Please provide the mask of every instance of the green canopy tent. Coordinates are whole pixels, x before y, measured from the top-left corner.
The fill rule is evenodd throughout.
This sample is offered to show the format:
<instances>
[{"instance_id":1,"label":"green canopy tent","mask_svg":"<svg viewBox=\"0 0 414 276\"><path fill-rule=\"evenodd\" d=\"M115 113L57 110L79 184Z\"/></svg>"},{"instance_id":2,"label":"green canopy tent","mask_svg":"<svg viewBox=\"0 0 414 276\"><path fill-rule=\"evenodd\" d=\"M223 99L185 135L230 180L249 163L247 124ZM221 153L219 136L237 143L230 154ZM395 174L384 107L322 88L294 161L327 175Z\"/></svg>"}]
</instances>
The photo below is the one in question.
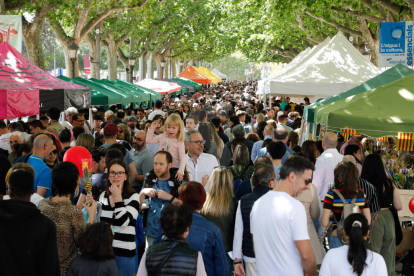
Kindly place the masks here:
<instances>
[{"instance_id":1,"label":"green canopy tent","mask_svg":"<svg viewBox=\"0 0 414 276\"><path fill-rule=\"evenodd\" d=\"M153 79L156 80L161 81L174 83L181 87L181 89L174 92L170 94L169 95L170 98L174 98L178 95L186 94L187 91L188 90L176 82L174 81L170 81L167 79L161 79L163 80L156 78Z\"/></svg>"},{"instance_id":2,"label":"green canopy tent","mask_svg":"<svg viewBox=\"0 0 414 276\"><path fill-rule=\"evenodd\" d=\"M202 85L198 83L188 79L180 77L175 77L177 78L172 78L172 80L178 81L185 84L189 85L195 88L195 90L202 90Z\"/></svg>"},{"instance_id":3,"label":"green canopy tent","mask_svg":"<svg viewBox=\"0 0 414 276\"><path fill-rule=\"evenodd\" d=\"M77 77L73 79L74 82L82 85L87 86L107 96L108 96L108 105L130 103L134 101L134 98L129 95L126 95L119 91L120 90L115 90L108 87L108 88L96 83L89 80L84 79L80 77Z\"/></svg>"},{"instance_id":4,"label":"green canopy tent","mask_svg":"<svg viewBox=\"0 0 414 276\"><path fill-rule=\"evenodd\" d=\"M414 128L414 118L410 112L414 105L414 75L412 74L406 77L380 87L361 93L357 95L353 95L335 102L322 106L316 108L315 117L315 123L325 125L328 131L340 131L340 128L348 127L356 130L360 133L373 137L381 137L389 135L397 136L399 132L413 132Z\"/></svg>"},{"instance_id":5,"label":"green canopy tent","mask_svg":"<svg viewBox=\"0 0 414 276\"><path fill-rule=\"evenodd\" d=\"M139 92L130 88L125 87L113 81L109 81L109 80L104 79L99 81L101 81L101 82L117 89L120 89L121 91L125 91L130 94L136 95L139 99L140 100L136 102L150 101L151 99L150 95L142 93Z\"/></svg>"},{"instance_id":6,"label":"green canopy tent","mask_svg":"<svg viewBox=\"0 0 414 276\"><path fill-rule=\"evenodd\" d=\"M149 107L152 107L152 101L158 100L162 99L162 98L161 94L154 91L138 85L132 84L118 79L114 81L114 82L119 84L125 87L128 87L136 90L142 92L151 96L151 100L149 102Z\"/></svg>"},{"instance_id":7,"label":"green canopy tent","mask_svg":"<svg viewBox=\"0 0 414 276\"><path fill-rule=\"evenodd\" d=\"M354 95L373 89L392 82L410 75L414 73L413 70L401 64L397 64L397 65L387 70L373 78L347 91L331 97L322 100L308 106L304 106L303 118L309 123L314 123L314 118L315 110L317 107L325 105L348 97Z\"/></svg>"},{"instance_id":8,"label":"green canopy tent","mask_svg":"<svg viewBox=\"0 0 414 276\"><path fill-rule=\"evenodd\" d=\"M131 97L129 98L133 100L128 103L136 102L140 102L141 100L140 96L138 94L134 93L129 90L120 88L121 87L116 87L110 84L111 83L106 83L106 80L99 80L94 78L90 78L89 81L93 82L106 88L115 91L117 91L125 95Z\"/></svg>"},{"instance_id":9,"label":"green canopy tent","mask_svg":"<svg viewBox=\"0 0 414 276\"><path fill-rule=\"evenodd\" d=\"M105 95L94 89L91 89L91 105L104 106L108 107L109 106L108 104L109 100L107 95ZM58 76L59 79L69 82L82 85L84 84L79 83L75 80L64 76Z\"/></svg>"}]
</instances>

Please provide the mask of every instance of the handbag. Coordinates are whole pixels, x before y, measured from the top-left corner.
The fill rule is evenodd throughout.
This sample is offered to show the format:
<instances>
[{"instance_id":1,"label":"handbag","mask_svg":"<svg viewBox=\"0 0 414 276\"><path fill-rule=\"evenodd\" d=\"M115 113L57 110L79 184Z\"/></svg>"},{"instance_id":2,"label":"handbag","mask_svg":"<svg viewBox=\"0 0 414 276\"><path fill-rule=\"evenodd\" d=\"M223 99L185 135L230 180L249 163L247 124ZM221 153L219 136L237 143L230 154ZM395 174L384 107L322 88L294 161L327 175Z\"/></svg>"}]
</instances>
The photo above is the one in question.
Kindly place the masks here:
<instances>
[{"instance_id":1,"label":"handbag","mask_svg":"<svg viewBox=\"0 0 414 276\"><path fill-rule=\"evenodd\" d=\"M403 238L402 229L399 219L398 214L398 212L394 206L395 205L391 205L391 206L389 209L391 212L393 216L394 220L395 227L396 245L398 245L402 242Z\"/></svg>"}]
</instances>

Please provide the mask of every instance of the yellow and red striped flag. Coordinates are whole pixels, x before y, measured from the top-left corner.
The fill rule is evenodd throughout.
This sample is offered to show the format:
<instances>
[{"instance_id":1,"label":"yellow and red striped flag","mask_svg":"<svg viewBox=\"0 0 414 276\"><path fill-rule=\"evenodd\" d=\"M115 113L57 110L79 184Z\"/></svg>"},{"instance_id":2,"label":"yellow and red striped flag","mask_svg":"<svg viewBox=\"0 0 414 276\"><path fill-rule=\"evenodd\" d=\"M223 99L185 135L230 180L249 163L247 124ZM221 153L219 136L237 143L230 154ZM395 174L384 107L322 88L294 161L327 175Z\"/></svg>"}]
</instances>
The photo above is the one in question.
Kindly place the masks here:
<instances>
[{"instance_id":1,"label":"yellow and red striped flag","mask_svg":"<svg viewBox=\"0 0 414 276\"><path fill-rule=\"evenodd\" d=\"M388 140L388 136L384 136L384 137L377 138L377 141L380 142L387 142Z\"/></svg>"},{"instance_id":2,"label":"yellow and red striped flag","mask_svg":"<svg viewBox=\"0 0 414 276\"><path fill-rule=\"evenodd\" d=\"M397 151L413 151L414 149L414 145L413 141L414 135L413 133L398 133L398 140Z\"/></svg>"},{"instance_id":3,"label":"yellow and red striped flag","mask_svg":"<svg viewBox=\"0 0 414 276\"><path fill-rule=\"evenodd\" d=\"M351 129L347 127L343 128L340 129L341 132L349 134L355 136L361 136L361 134L355 130L353 129Z\"/></svg>"}]
</instances>

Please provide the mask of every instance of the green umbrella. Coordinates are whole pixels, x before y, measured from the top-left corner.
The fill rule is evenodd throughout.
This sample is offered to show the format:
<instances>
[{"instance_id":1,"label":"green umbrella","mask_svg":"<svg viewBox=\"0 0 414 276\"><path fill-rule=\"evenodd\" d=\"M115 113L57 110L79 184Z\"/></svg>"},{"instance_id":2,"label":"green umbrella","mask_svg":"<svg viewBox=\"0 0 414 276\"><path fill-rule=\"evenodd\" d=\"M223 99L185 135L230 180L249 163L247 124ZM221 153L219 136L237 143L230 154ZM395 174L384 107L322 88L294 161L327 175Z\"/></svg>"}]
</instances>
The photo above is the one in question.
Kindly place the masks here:
<instances>
[{"instance_id":1,"label":"green umbrella","mask_svg":"<svg viewBox=\"0 0 414 276\"><path fill-rule=\"evenodd\" d=\"M414 73L413 70L401 64L397 64L397 65L387 70L373 78L347 91L315 103L304 107L303 118L312 123L314 122L314 116L316 108L339 100L351 96L373 89L392 82L405 77Z\"/></svg>"}]
</instances>

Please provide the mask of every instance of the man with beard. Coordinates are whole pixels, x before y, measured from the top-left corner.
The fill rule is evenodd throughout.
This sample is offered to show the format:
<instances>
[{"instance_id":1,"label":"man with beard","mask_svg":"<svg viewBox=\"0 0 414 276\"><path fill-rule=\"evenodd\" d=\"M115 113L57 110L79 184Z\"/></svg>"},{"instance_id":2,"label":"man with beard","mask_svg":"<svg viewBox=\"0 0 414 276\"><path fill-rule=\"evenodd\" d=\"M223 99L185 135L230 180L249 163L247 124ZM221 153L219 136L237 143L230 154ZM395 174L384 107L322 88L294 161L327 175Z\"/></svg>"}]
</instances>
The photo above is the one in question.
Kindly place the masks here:
<instances>
[{"instance_id":1,"label":"man with beard","mask_svg":"<svg viewBox=\"0 0 414 276\"><path fill-rule=\"evenodd\" d=\"M136 128L138 122L137 121L136 117L134 116L130 116L128 119L127 124L131 133L131 136L134 137L135 133L136 133L140 130Z\"/></svg>"},{"instance_id":2,"label":"man with beard","mask_svg":"<svg viewBox=\"0 0 414 276\"><path fill-rule=\"evenodd\" d=\"M18 156L17 155L17 150L20 144L26 142L24 135L24 133L19 131L15 131L10 135L9 140L10 147L12 151L9 155L8 158L9 161L12 165L14 161Z\"/></svg>"},{"instance_id":3,"label":"man with beard","mask_svg":"<svg viewBox=\"0 0 414 276\"><path fill-rule=\"evenodd\" d=\"M146 221L146 247L147 247L153 244L155 237L157 237L160 226L160 220L162 211L165 206L170 203L179 203L178 194L178 187L182 183L171 177L170 172L172 165L172 157L170 153L166 151L158 151L154 157L154 169L145 175L144 186L140 194L140 202L142 210L147 208L144 206L150 206L146 217L144 214L144 221Z\"/></svg>"},{"instance_id":4,"label":"man with beard","mask_svg":"<svg viewBox=\"0 0 414 276\"><path fill-rule=\"evenodd\" d=\"M137 192L140 191L143 184L145 175L154 168L154 159L153 155L150 151L146 146L146 131L138 131L133 137L133 148L130 152L137 170L137 174L132 184L133 189Z\"/></svg>"}]
</instances>

